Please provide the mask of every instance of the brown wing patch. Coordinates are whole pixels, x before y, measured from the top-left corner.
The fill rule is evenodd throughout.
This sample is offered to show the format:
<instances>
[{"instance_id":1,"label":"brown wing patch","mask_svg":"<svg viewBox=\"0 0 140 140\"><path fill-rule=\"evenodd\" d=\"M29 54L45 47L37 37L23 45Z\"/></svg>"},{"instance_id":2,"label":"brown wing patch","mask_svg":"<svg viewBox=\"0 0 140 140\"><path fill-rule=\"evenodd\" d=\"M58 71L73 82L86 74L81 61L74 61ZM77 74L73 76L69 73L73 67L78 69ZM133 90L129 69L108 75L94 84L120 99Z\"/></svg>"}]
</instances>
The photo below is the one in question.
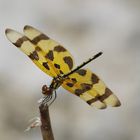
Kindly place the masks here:
<instances>
[{"instance_id":1,"label":"brown wing patch","mask_svg":"<svg viewBox=\"0 0 140 140\"><path fill-rule=\"evenodd\" d=\"M37 44L39 43L37 42L40 42L42 40L48 40L50 38L46 36L47 35L41 34L32 39L32 43Z\"/></svg>"},{"instance_id":2,"label":"brown wing patch","mask_svg":"<svg viewBox=\"0 0 140 140\"><path fill-rule=\"evenodd\" d=\"M75 84L77 82L76 78L71 78L71 79Z\"/></svg>"},{"instance_id":3,"label":"brown wing patch","mask_svg":"<svg viewBox=\"0 0 140 140\"><path fill-rule=\"evenodd\" d=\"M69 56L65 56L63 59L66 64L68 65L69 69L72 69L73 65L73 61L71 57Z\"/></svg>"},{"instance_id":4,"label":"brown wing patch","mask_svg":"<svg viewBox=\"0 0 140 140\"><path fill-rule=\"evenodd\" d=\"M84 90L82 89L75 89L74 94L77 94L75 95L80 96L83 92L84 94Z\"/></svg>"},{"instance_id":5,"label":"brown wing patch","mask_svg":"<svg viewBox=\"0 0 140 140\"><path fill-rule=\"evenodd\" d=\"M92 85L90 84L77 82L79 83L79 87L81 88L75 89L74 93L78 96L82 95L83 93L91 89L92 87Z\"/></svg>"},{"instance_id":6,"label":"brown wing patch","mask_svg":"<svg viewBox=\"0 0 140 140\"><path fill-rule=\"evenodd\" d=\"M84 69L80 69L75 72L82 76L85 76L86 74L86 70Z\"/></svg>"},{"instance_id":7,"label":"brown wing patch","mask_svg":"<svg viewBox=\"0 0 140 140\"><path fill-rule=\"evenodd\" d=\"M20 38L14 43L13 44L17 47L21 47L24 41L28 41L27 37L24 36Z\"/></svg>"},{"instance_id":8,"label":"brown wing patch","mask_svg":"<svg viewBox=\"0 0 140 140\"><path fill-rule=\"evenodd\" d=\"M87 91L91 89L93 85L86 83L81 83L81 86L83 90Z\"/></svg>"},{"instance_id":9,"label":"brown wing patch","mask_svg":"<svg viewBox=\"0 0 140 140\"><path fill-rule=\"evenodd\" d=\"M50 70L50 69L47 62L44 62L42 63L44 67L48 70Z\"/></svg>"},{"instance_id":10,"label":"brown wing patch","mask_svg":"<svg viewBox=\"0 0 140 140\"><path fill-rule=\"evenodd\" d=\"M74 83L67 83L65 84L69 87L73 87L74 85Z\"/></svg>"},{"instance_id":11,"label":"brown wing patch","mask_svg":"<svg viewBox=\"0 0 140 140\"><path fill-rule=\"evenodd\" d=\"M95 102L99 100L98 96L96 96L96 97L91 99L86 102L90 105Z\"/></svg>"},{"instance_id":12,"label":"brown wing patch","mask_svg":"<svg viewBox=\"0 0 140 140\"><path fill-rule=\"evenodd\" d=\"M99 78L94 74L92 72L91 80L93 84L95 84L99 82Z\"/></svg>"},{"instance_id":13,"label":"brown wing patch","mask_svg":"<svg viewBox=\"0 0 140 140\"><path fill-rule=\"evenodd\" d=\"M60 65L58 64L54 64L55 68L60 69Z\"/></svg>"},{"instance_id":14,"label":"brown wing patch","mask_svg":"<svg viewBox=\"0 0 140 140\"><path fill-rule=\"evenodd\" d=\"M51 49L46 55L45 57L50 60L53 61L54 59L53 51Z\"/></svg>"},{"instance_id":15,"label":"brown wing patch","mask_svg":"<svg viewBox=\"0 0 140 140\"><path fill-rule=\"evenodd\" d=\"M39 55L38 57L37 51L33 51L29 56L32 60L39 60Z\"/></svg>"},{"instance_id":16,"label":"brown wing patch","mask_svg":"<svg viewBox=\"0 0 140 140\"><path fill-rule=\"evenodd\" d=\"M106 98L107 99L111 94L113 94L109 88L106 88L105 91L105 93L98 98L103 102Z\"/></svg>"},{"instance_id":17,"label":"brown wing patch","mask_svg":"<svg viewBox=\"0 0 140 140\"><path fill-rule=\"evenodd\" d=\"M62 70L59 70L60 75L61 74L64 74Z\"/></svg>"},{"instance_id":18,"label":"brown wing patch","mask_svg":"<svg viewBox=\"0 0 140 140\"><path fill-rule=\"evenodd\" d=\"M59 52L63 52L67 51L65 48L60 45L59 45L55 47L54 46L54 51Z\"/></svg>"},{"instance_id":19,"label":"brown wing patch","mask_svg":"<svg viewBox=\"0 0 140 140\"><path fill-rule=\"evenodd\" d=\"M40 47L37 46L35 49L37 52L42 51Z\"/></svg>"}]
</instances>

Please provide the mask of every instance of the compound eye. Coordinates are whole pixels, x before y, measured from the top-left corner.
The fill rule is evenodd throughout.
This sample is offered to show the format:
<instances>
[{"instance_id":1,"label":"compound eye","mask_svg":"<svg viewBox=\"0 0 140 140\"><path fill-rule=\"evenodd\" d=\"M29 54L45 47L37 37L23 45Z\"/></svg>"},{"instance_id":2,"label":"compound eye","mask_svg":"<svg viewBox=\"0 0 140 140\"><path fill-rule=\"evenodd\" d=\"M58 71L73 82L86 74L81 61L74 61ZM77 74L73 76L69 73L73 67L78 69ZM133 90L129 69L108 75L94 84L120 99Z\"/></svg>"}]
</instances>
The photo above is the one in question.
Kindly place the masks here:
<instances>
[{"instance_id":1,"label":"compound eye","mask_svg":"<svg viewBox=\"0 0 140 140\"><path fill-rule=\"evenodd\" d=\"M50 89L47 85L43 85L42 90L42 94L47 95L52 93Z\"/></svg>"}]
</instances>

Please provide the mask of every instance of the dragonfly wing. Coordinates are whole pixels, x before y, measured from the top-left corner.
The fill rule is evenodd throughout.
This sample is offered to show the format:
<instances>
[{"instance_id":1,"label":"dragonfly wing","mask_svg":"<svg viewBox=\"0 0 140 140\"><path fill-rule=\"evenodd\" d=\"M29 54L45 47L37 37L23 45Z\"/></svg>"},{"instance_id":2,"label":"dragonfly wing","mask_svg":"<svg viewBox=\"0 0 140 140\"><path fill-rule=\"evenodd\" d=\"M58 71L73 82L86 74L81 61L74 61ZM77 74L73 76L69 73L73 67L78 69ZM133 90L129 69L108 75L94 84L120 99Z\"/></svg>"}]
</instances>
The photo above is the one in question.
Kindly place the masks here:
<instances>
[{"instance_id":1,"label":"dragonfly wing","mask_svg":"<svg viewBox=\"0 0 140 140\"><path fill-rule=\"evenodd\" d=\"M30 41L30 39L24 35L14 30L10 29L6 29L6 35L7 37L10 41L11 42L19 49L29 57L40 69L52 77L57 76L56 71L55 73L55 69L50 62L47 58L45 58L42 51L38 49L38 47Z\"/></svg>"},{"instance_id":2,"label":"dragonfly wing","mask_svg":"<svg viewBox=\"0 0 140 140\"><path fill-rule=\"evenodd\" d=\"M72 69L74 64L73 65L73 60L72 55L68 52L69 51L57 42L53 40L38 30L30 26L26 25L24 28L24 32L25 34L31 41L34 45L38 46L38 47L43 53L46 58L49 59L49 60L56 69L56 72L59 76L59 74L63 74L67 73Z\"/></svg>"},{"instance_id":3,"label":"dragonfly wing","mask_svg":"<svg viewBox=\"0 0 140 140\"><path fill-rule=\"evenodd\" d=\"M69 79L66 79L63 84L62 86L69 91L74 94L78 96L88 103L89 105L94 106L101 109L106 108L106 106L110 106L115 107L120 106L120 102L118 98L116 96L104 83L98 76L93 73L88 69L79 69L74 73L69 76Z\"/></svg>"}]
</instances>

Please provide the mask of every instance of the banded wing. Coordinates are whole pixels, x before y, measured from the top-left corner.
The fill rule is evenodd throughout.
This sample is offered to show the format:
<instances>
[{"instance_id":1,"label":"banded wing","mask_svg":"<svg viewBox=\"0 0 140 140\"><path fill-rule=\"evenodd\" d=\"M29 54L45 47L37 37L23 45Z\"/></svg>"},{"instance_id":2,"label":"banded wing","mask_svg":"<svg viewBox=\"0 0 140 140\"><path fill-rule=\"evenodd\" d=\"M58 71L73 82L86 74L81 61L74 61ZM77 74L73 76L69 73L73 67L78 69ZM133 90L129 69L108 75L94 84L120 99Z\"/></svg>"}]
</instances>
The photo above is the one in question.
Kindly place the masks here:
<instances>
[{"instance_id":1,"label":"banded wing","mask_svg":"<svg viewBox=\"0 0 140 140\"><path fill-rule=\"evenodd\" d=\"M69 79L66 79L62 85L65 89L78 96L89 104L89 105L94 106L97 108L102 109L107 108L105 107L110 106L115 107L120 106L120 102L116 96L112 92L104 83L98 76L93 73L88 69L79 69L74 73L69 76Z\"/></svg>"},{"instance_id":2,"label":"banded wing","mask_svg":"<svg viewBox=\"0 0 140 140\"><path fill-rule=\"evenodd\" d=\"M48 58L45 57L44 52L39 49L38 46L34 45L30 40L29 38L22 34L14 30L10 29L6 29L5 33L6 33L7 38L18 48L30 58L40 69L49 75L53 77L58 75L57 74L55 70L56 69L53 65L48 59Z\"/></svg>"},{"instance_id":3,"label":"banded wing","mask_svg":"<svg viewBox=\"0 0 140 140\"><path fill-rule=\"evenodd\" d=\"M31 41L34 45L38 46L39 50L42 50L40 51L44 53L43 54L47 59L53 66L55 68L55 72L58 74L56 75L68 73L73 67L73 59L71 54L62 46L57 42L51 39L47 36L41 32L34 28L30 26L26 25L24 28L24 32L25 34Z\"/></svg>"}]
</instances>

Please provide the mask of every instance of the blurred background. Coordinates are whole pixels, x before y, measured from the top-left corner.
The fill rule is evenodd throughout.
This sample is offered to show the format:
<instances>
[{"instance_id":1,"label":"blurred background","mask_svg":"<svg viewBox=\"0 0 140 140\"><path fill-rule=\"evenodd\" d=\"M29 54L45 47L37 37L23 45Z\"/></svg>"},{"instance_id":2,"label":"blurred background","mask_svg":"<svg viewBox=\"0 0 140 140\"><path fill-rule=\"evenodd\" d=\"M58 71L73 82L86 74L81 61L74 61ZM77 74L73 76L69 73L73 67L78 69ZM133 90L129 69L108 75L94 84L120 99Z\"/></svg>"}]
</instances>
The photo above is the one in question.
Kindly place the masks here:
<instances>
[{"instance_id":1,"label":"blurred background","mask_svg":"<svg viewBox=\"0 0 140 140\"><path fill-rule=\"evenodd\" d=\"M118 97L121 100L122 106L118 108L112 108L110 107L105 110L98 110L89 106L84 102L61 87L57 91L58 98L57 99L50 108L50 113L54 135L56 140L140 140L140 134L140 66L140 1L138 0L65 0L0 0L0 68L0 139L7 140L42 140L39 128L34 129L29 132L23 133L29 123L29 120L39 115L37 101L42 97L41 88L43 84L50 84L51 78L40 70L21 52L10 43L5 36L4 32L6 28L12 28L18 31L22 32L23 27L27 24L36 27L49 36L64 45L73 55L75 60L75 64L78 65L94 54L100 51L104 52L101 57L86 66L99 75Z\"/></svg>"}]
</instances>

